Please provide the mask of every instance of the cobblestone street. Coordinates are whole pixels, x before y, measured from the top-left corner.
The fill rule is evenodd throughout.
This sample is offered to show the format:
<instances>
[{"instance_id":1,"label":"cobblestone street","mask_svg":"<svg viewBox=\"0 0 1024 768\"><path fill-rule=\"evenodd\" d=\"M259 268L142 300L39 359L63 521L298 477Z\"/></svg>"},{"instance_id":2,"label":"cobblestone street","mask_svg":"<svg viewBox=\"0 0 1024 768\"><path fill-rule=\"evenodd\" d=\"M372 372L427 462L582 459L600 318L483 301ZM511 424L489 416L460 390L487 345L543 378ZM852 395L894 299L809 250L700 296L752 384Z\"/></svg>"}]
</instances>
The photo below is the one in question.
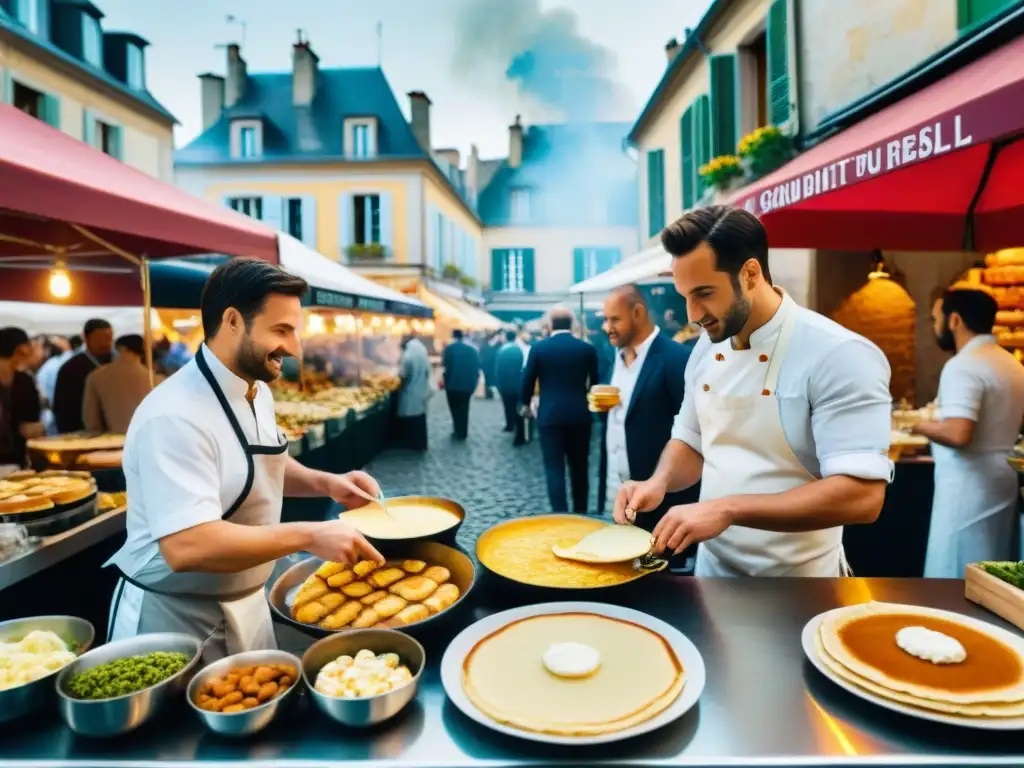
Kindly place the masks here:
<instances>
[{"instance_id":1,"label":"cobblestone street","mask_svg":"<svg viewBox=\"0 0 1024 768\"><path fill-rule=\"evenodd\" d=\"M407 451L390 450L379 455L364 468L377 479L388 496L418 494L442 496L458 501L467 509L467 519L459 534L459 544L471 551L478 534L499 520L529 515L550 513L538 439L518 448L512 448L512 435L502 432L504 417L501 401L474 398L470 407L469 438L463 443L451 439L452 424L444 392L435 392L428 406L429 450L424 454ZM596 506L598 461L598 434L595 426L590 465L590 509Z\"/></svg>"}]
</instances>

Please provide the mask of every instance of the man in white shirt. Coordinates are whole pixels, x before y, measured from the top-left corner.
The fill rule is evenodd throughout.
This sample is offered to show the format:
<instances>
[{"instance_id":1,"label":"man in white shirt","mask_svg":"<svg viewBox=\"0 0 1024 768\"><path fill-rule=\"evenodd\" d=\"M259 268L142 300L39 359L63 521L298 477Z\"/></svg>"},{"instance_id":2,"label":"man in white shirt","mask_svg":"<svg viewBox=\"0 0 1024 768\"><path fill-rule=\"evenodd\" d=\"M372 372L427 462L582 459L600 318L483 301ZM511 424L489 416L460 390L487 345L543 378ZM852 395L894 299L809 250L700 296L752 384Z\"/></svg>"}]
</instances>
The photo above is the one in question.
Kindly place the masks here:
<instances>
[{"instance_id":1,"label":"man in white shirt","mask_svg":"<svg viewBox=\"0 0 1024 768\"><path fill-rule=\"evenodd\" d=\"M1007 465L1006 458L1016 444L1024 415L1024 369L1011 353L1001 348L992 334L998 302L986 291L953 286L933 308L934 328L939 346L945 351L957 353L943 366L938 391L939 420L920 423L913 430L931 440L935 470L934 494L924 573L926 577L963 579L966 566L972 562L1018 560L1013 550L1018 484L1016 473Z\"/></svg>"},{"instance_id":2,"label":"man in white shirt","mask_svg":"<svg viewBox=\"0 0 1024 768\"><path fill-rule=\"evenodd\" d=\"M890 368L882 352L870 341L799 305L771 285L766 231L754 215L721 205L688 212L662 233L662 244L673 257L673 278L678 292L686 298L689 318L705 330L686 367L686 393L669 442L653 477L644 483L625 483L616 501L615 519L622 523L661 504L666 492L701 484L700 502L671 508L655 528L655 552L678 552L699 541L696 576L837 576L848 571L842 551L842 526L876 520L894 467L887 457L891 426Z\"/></svg>"},{"instance_id":3,"label":"man in white shirt","mask_svg":"<svg viewBox=\"0 0 1024 768\"><path fill-rule=\"evenodd\" d=\"M112 600L109 638L118 639L141 633L173 631L186 632L204 641L207 661L242 651L277 647L263 587L277 559L304 550L326 560L348 563L364 558L380 561L382 556L355 530L339 520L310 523L280 523L283 496L330 497L347 507L363 506L365 495L378 496L380 487L364 472L335 475L306 468L287 455L287 443L277 426L269 382L280 376L283 359L300 355L301 300L307 283L266 262L234 258L212 272L203 291L201 314L206 341L192 360L147 396L135 413L127 433L123 464L129 503L126 544L110 560L123 574Z\"/></svg>"}]
</instances>

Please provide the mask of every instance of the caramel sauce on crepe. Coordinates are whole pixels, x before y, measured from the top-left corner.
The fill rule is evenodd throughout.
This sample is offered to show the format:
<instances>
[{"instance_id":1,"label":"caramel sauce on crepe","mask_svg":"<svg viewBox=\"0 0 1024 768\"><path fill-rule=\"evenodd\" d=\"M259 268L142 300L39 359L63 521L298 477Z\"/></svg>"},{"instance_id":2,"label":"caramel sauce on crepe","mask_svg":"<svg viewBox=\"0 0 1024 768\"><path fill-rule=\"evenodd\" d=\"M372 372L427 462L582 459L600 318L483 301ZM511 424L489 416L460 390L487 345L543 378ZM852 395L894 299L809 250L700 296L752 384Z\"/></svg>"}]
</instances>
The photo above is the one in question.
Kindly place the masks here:
<instances>
[{"instance_id":1,"label":"caramel sauce on crepe","mask_svg":"<svg viewBox=\"0 0 1024 768\"><path fill-rule=\"evenodd\" d=\"M1014 650L993 637L958 623L924 615L886 613L859 617L845 624L838 631L839 640L857 660L899 681L957 693L1004 689L1021 681L1024 673L1020 657ZM895 637L898 630L909 626L920 626L956 639L965 649L967 655L963 663L937 664L912 656L897 645Z\"/></svg>"}]
</instances>

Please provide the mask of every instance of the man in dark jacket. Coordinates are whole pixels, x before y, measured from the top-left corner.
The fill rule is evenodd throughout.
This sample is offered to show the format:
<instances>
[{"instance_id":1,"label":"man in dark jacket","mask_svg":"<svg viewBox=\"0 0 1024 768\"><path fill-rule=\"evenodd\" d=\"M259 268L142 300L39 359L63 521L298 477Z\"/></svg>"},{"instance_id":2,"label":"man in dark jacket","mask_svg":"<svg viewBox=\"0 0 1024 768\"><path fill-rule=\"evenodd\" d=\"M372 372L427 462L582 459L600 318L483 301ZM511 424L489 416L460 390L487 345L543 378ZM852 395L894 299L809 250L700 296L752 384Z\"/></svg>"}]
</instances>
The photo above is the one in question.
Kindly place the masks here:
<instances>
[{"instance_id":1,"label":"man in dark jacket","mask_svg":"<svg viewBox=\"0 0 1024 768\"><path fill-rule=\"evenodd\" d=\"M519 410L522 379L525 356L517 341L517 332L509 329L506 333L506 343L498 350L495 362L495 381L503 402L506 422L504 432L515 432L514 445L520 445L523 441L523 432Z\"/></svg>"},{"instance_id":2,"label":"man in dark jacket","mask_svg":"<svg viewBox=\"0 0 1024 768\"><path fill-rule=\"evenodd\" d=\"M653 475L662 451L671 438L673 421L680 408L684 392L684 375L691 348L674 342L652 323L642 294L637 287L629 285L613 290L603 306L610 343L617 349L611 383L620 390L620 403L603 418L603 433L598 497L599 509L603 509L606 501L612 508L622 483L628 480L644 481ZM699 499L699 484L679 493L667 495L661 507L648 515L638 516L635 524L651 531L667 510L674 505L694 503ZM696 546L674 558L671 564L674 569L682 568L697 554Z\"/></svg>"},{"instance_id":3,"label":"man in dark jacket","mask_svg":"<svg viewBox=\"0 0 1024 768\"><path fill-rule=\"evenodd\" d=\"M112 358L114 335L110 323L101 319L91 319L85 323L83 335L84 344L82 351L68 359L61 368L57 376L52 408L58 432L62 434L84 430L83 408L86 378L97 368L110 362Z\"/></svg>"},{"instance_id":4,"label":"man in dark jacket","mask_svg":"<svg viewBox=\"0 0 1024 768\"><path fill-rule=\"evenodd\" d=\"M493 335L489 336L485 334L481 337L479 354L482 371L484 376L485 388L484 395L485 399L493 399L493 390L496 386L495 375L496 377L495 362L500 342L497 335Z\"/></svg>"},{"instance_id":5,"label":"man in dark jacket","mask_svg":"<svg viewBox=\"0 0 1024 768\"><path fill-rule=\"evenodd\" d=\"M452 342L445 348L442 359L444 386L453 422L453 437L458 440L466 440L468 435L468 422L470 401L478 385L481 371L480 358L476 349L464 341L463 331L456 329L452 335Z\"/></svg>"},{"instance_id":6,"label":"man in dark jacket","mask_svg":"<svg viewBox=\"0 0 1024 768\"><path fill-rule=\"evenodd\" d=\"M551 314L551 336L535 345L527 358L520 395L523 403L530 403L537 383L540 390L537 420L550 502L554 512L568 512L565 478L565 467L568 462L574 511L586 514L589 494L588 464L592 419L587 400L588 389L598 381L598 359L595 347L571 335L573 316L568 310L557 308Z\"/></svg>"}]
</instances>

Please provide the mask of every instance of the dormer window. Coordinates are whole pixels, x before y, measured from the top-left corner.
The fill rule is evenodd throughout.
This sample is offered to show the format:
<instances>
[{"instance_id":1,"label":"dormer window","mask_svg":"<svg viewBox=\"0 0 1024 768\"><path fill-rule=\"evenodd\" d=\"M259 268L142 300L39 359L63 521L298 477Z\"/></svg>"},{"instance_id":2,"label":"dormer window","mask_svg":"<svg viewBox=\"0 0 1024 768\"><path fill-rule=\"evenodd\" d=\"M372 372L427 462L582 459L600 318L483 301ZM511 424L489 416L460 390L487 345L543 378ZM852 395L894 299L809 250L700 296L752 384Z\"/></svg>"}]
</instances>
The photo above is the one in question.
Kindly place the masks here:
<instances>
[{"instance_id":1,"label":"dormer window","mask_svg":"<svg viewBox=\"0 0 1024 768\"><path fill-rule=\"evenodd\" d=\"M82 23L82 57L85 62L99 69L103 69L103 37L99 19L87 13L83 13L81 17Z\"/></svg>"},{"instance_id":2,"label":"dormer window","mask_svg":"<svg viewBox=\"0 0 1024 768\"><path fill-rule=\"evenodd\" d=\"M369 159L377 156L377 120L371 116L366 118L349 118L345 120L344 129L344 153L346 157L357 159Z\"/></svg>"},{"instance_id":3,"label":"dormer window","mask_svg":"<svg viewBox=\"0 0 1024 768\"><path fill-rule=\"evenodd\" d=\"M531 220L531 189L524 187L519 187L510 189L510 218L512 222L517 224L526 223Z\"/></svg>"},{"instance_id":4,"label":"dormer window","mask_svg":"<svg viewBox=\"0 0 1024 768\"><path fill-rule=\"evenodd\" d=\"M13 13L18 22L28 30L34 34L40 34L39 23L40 19L39 4L44 0L14 0Z\"/></svg>"},{"instance_id":5,"label":"dormer window","mask_svg":"<svg viewBox=\"0 0 1024 768\"><path fill-rule=\"evenodd\" d=\"M142 50L138 45L128 44L126 47L126 81L128 86L134 90L141 91L145 89L145 72L144 55Z\"/></svg>"},{"instance_id":6,"label":"dormer window","mask_svg":"<svg viewBox=\"0 0 1024 768\"><path fill-rule=\"evenodd\" d=\"M234 120L231 125L231 156L238 159L252 159L261 157L263 153L263 140L262 123L258 120Z\"/></svg>"}]
</instances>

